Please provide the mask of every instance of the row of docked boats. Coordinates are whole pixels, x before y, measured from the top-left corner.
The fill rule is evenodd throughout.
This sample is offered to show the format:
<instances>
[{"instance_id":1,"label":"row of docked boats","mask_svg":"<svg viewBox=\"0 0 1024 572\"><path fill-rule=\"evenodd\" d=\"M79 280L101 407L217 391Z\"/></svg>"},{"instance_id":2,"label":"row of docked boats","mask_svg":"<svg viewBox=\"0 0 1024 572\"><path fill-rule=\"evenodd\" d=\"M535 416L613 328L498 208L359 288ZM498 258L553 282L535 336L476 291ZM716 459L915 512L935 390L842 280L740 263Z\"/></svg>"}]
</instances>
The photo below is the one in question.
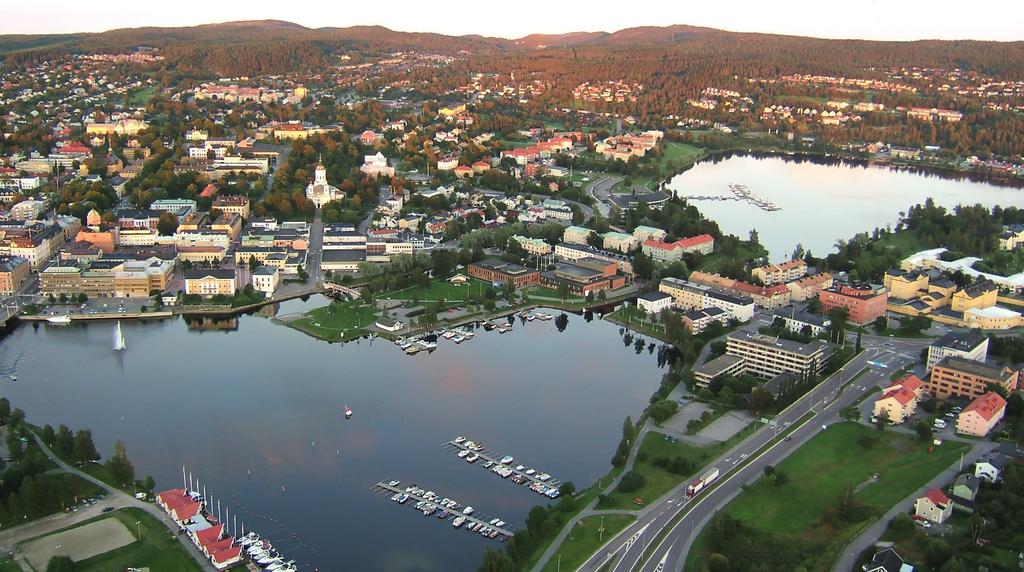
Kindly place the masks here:
<instances>
[{"instance_id":1,"label":"row of docked boats","mask_svg":"<svg viewBox=\"0 0 1024 572\"><path fill-rule=\"evenodd\" d=\"M390 497L392 501L404 505L411 499L416 501L414 508L419 511L426 517L434 516L443 521L450 521L453 528L461 528L465 525L464 529L477 533L487 538L497 538L501 533L500 529L507 523L498 518L494 518L487 522L473 516L475 509L471 506L464 506L455 500L446 497L442 498L432 491L422 489L413 484L404 488L404 492L396 492ZM399 490L399 481L389 481L387 490Z\"/></svg>"},{"instance_id":2,"label":"row of docked boats","mask_svg":"<svg viewBox=\"0 0 1024 572\"><path fill-rule=\"evenodd\" d=\"M269 540L260 538L256 532L250 532L236 540L237 544L242 547L250 560L267 572L297 572L295 560L285 560L283 555L273 547Z\"/></svg>"},{"instance_id":3,"label":"row of docked boats","mask_svg":"<svg viewBox=\"0 0 1024 572\"><path fill-rule=\"evenodd\" d=\"M456 446L457 456L472 465L483 457L484 461L481 466L504 479L508 479L516 484L521 485L529 483L530 490L552 499L558 498L559 494L557 482L553 481L550 474L521 464L512 465L516 461L512 455L506 455L500 458L494 457L488 459L486 454L482 454L484 447L482 443L467 439L465 436L458 436L451 442Z\"/></svg>"}]
</instances>

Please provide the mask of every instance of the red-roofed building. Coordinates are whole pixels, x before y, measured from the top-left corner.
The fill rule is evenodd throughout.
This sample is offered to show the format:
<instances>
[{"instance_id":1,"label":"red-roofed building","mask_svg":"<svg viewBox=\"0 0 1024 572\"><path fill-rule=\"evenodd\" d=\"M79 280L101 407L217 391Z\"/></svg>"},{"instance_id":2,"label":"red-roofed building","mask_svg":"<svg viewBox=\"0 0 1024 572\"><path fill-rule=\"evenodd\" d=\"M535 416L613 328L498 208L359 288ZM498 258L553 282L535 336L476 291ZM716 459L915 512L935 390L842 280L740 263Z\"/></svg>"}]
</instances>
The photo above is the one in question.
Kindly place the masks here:
<instances>
[{"instance_id":1,"label":"red-roofed building","mask_svg":"<svg viewBox=\"0 0 1024 572\"><path fill-rule=\"evenodd\" d=\"M876 417L883 418L894 424L901 424L915 412L918 396L914 391L901 386L889 386L875 403L873 413Z\"/></svg>"},{"instance_id":2,"label":"red-roofed building","mask_svg":"<svg viewBox=\"0 0 1024 572\"><path fill-rule=\"evenodd\" d=\"M193 540L197 545L201 546L207 543L217 542L223 534L225 528L223 524L219 524L205 529L200 530L193 533Z\"/></svg>"},{"instance_id":3,"label":"red-roofed building","mask_svg":"<svg viewBox=\"0 0 1024 572\"><path fill-rule=\"evenodd\" d=\"M459 165L454 168L453 172L457 178L461 178L473 175L474 171L472 167L467 166L463 165Z\"/></svg>"},{"instance_id":4,"label":"red-roofed building","mask_svg":"<svg viewBox=\"0 0 1024 572\"><path fill-rule=\"evenodd\" d=\"M191 502L191 498L187 496L184 488L176 488L161 492L156 494L156 501L159 506L168 512L172 509L182 505L187 502Z\"/></svg>"},{"instance_id":5,"label":"red-roofed building","mask_svg":"<svg viewBox=\"0 0 1024 572\"><path fill-rule=\"evenodd\" d=\"M225 569L242 560L242 547L238 546L234 546L217 552L211 556L211 560L214 566L219 570Z\"/></svg>"},{"instance_id":6,"label":"red-roofed building","mask_svg":"<svg viewBox=\"0 0 1024 572\"><path fill-rule=\"evenodd\" d=\"M759 286L741 281L737 280L732 284L732 290L750 296L754 301L757 306L769 309L775 309L786 305L790 303L792 298L792 293L786 285L782 284L778 284L771 286Z\"/></svg>"},{"instance_id":7,"label":"red-roofed building","mask_svg":"<svg viewBox=\"0 0 1024 572\"><path fill-rule=\"evenodd\" d=\"M952 512L952 503L946 494L941 489L931 489L915 500L915 516L936 523L943 523L949 518Z\"/></svg>"},{"instance_id":8,"label":"red-roofed building","mask_svg":"<svg viewBox=\"0 0 1024 572\"><path fill-rule=\"evenodd\" d=\"M957 421L957 433L980 437L986 436L1005 415L1006 401L998 394L994 392L987 392L973 400L959 415Z\"/></svg>"},{"instance_id":9,"label":"red-roofed building","mask_svg":"<svg viewBox=\"0 0 1024 572\"><path fill-rule=\"evenodd\" d=\"M473 163L472 168L475 173L481 174L489 170L490 170L491 166L489 162L481 160Z\"/></svg>"},{"instance_id":10,"label":"red-roofed building","mask_svg":"<svg viewBox=\"0 0 1024 572\"><path fill-rule=\"evenodd\" d=\"M213 183L209 183L201 192L199 196L202 197L211 197L218 192L218 187Z\"/></svg>"},{"instance_id":11,"label":"red-roofed building","mask_svg":"<svg viewBox=\"0 0 1024 572\"><path fill-rule=\"evenodd\" d=\"M171 517L175 519L179 523L183 523L191 519L200 513L201 507L201 503L189 500L189 502L176 507L169 511Z\"/></svg>"}]
</instances>

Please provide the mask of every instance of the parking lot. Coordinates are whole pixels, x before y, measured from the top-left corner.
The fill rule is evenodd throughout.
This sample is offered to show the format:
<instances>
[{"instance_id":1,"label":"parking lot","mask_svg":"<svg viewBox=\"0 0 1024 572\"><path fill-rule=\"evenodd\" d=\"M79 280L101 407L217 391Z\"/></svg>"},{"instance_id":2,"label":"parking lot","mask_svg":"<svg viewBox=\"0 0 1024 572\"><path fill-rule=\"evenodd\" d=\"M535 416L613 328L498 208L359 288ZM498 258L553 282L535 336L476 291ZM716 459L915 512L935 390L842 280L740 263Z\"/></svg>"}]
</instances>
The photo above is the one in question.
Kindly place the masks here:
<instances>
[{"instance_id":1,"label":"parking lot","mask_svg":"<svg viewBox=\"0 0 1024 572\"><path fill-rule=\"evenodd\" d=\"M97 298L88 300L83 304L75 304L71 303L61 304L59 301L51 305L45 301L40 313L45 316L53 316L69 314L89 315L102 314L135 313L140 312L142 307L147 307L147 311L153 311L153 300L148 298Z\"/></svg>"}]
</instances>

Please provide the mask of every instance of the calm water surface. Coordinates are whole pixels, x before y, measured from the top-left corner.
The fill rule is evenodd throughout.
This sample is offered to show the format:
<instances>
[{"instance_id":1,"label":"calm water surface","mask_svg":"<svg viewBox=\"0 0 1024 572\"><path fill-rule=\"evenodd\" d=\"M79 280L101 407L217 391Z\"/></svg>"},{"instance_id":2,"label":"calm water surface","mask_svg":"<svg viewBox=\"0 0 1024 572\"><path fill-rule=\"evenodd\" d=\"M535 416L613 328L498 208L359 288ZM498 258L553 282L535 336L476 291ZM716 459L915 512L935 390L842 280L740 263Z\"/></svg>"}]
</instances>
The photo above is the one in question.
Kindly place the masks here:
<instances>
[{"instance_id":1,"label":"calm water surface","mask_svg":"<svg viewBox=\"0 0 1024 572\"><path fill-rule=\"evenodd\" d=\"M705 216L716 221L723 232L746 238L752 227L758 231L760 242L769 250L771 261L780 261L788 258L798 243L818 256L830 254L837 239L848 239L857 233L896 224L900 213L930 197L938 204L946 207L978 203L988 206L1024 206L1024 190L965 180L956 180L879 167L859 166L847 163L832 165L774 157L733 156L719 161L703 162L672 179L668 187L681 196L731 195L727 186L732 183L744 184L756 195L782 207L782 211L766 212L746 202L702 200L693 202Z\"/></svg>"},{"instance_id":2,"label":"calm water surface","mask_svg":"<svg viewBox=\"0 0 1024 572\"><path fill-rule=\"evenodd\" d=\"M35 423L91 428L101 452L108 456L116 439L124 439L139 476L153 474L160 488L180 486L182 464L190 468L222 504L301 563L324 570L473 570L488 546L501 546L371 493L372 484L387 478L413 482L519 526L530 507L545 499L447 453L441 444L461 433L562 479L585 486L606 472L626 414L636 418L661 379L655 356L625 347L615 325L571 315L566 330L559 334L553 321L519 324L508 334L479 330L476 338L460 345L443 340L431 355L407 356L391 343L383 341L331 346L257 316L242 316L235 331L194 331L182 319L123 325L128 348L123 354L111 351L112 323L66 327L21 325L0 341L0 367L17 370L19 380L1 389ZM324 299L287 303L281 314L325 304ZM356 411L352 420L344 420L342 410L346 403Z\"/></svg>"}]
</instances>

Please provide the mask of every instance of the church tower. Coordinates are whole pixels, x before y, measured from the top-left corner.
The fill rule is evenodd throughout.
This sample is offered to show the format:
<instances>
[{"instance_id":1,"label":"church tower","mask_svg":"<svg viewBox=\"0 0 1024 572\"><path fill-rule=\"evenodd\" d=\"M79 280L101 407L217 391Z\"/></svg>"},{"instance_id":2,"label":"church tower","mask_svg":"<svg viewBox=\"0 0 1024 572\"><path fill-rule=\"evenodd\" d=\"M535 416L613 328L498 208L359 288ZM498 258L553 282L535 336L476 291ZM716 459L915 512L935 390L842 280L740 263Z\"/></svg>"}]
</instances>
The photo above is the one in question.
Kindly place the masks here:
<instances>
[{"instance_id":1,"label":"church tower","mask_svg":"<svg viewBox=\"0 0 1024 572\"><path fill-rule=\"evenodd\" d=\"M326 170L321 161L318 163L315 169L314 185L327 185Z\"/></svg>"}]
</instances>

